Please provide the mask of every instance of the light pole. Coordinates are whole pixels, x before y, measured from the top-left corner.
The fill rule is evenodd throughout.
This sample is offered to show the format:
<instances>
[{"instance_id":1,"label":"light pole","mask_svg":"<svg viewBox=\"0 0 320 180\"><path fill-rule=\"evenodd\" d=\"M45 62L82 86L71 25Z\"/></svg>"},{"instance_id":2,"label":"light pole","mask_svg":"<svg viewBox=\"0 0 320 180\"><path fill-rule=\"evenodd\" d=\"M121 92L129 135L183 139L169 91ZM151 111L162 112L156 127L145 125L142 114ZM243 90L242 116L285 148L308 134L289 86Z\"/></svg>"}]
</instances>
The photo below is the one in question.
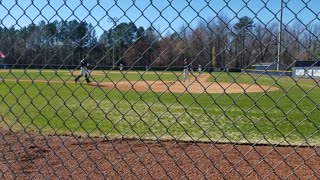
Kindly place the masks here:
<instances>
[{"instance_id":1,"label":"light pole","mask_svg":"<svg viewBox=\"0 0 320 180\"><path fill-rule=\"evenodd\" d=\"M280 22L279 27L278 42L278 49L277 64L277 71L279 71L280 65L280 61L281 49L282 33L282 23L283 7L283 0L280 0Z\"/></svg>"},{"instance_id":2,"label":"light pole","mask_svg":"<svg viewBox=\"0 0 320 180\"><path fill-rule=\"evenodd\" d=\"M113 45L113 49L112 47L113 51L112 66L113 69L115 66L115 55L114 57L115 49L114 51L115 45L115 39L114 35L115 37L114 32L114 30L112 31L113 33L112 32ZM114 18L108 18L108 21L113 23L113 27L114 25L113 30L116 26L118 21L119 21L117 17L112 17Z\"/></svg>"}]
</instances>

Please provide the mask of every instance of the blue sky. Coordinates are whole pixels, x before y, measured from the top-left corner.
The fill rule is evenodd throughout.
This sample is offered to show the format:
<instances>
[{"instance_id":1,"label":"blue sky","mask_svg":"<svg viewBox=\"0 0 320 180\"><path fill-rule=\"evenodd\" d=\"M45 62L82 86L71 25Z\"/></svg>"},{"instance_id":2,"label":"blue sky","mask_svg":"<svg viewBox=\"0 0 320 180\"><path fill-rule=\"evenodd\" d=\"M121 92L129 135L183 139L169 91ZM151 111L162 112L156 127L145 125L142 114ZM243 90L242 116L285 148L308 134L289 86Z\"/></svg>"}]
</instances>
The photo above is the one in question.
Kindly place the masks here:
<instances>
[{"instance_id":1,"label":"blue sky","mask_svg":"<svg viewBox=\"0 0 320 180\"><path fill-rule=\"evenodd\" d=\"M28 25L32 22L37 23L42 20L49 22L56 20L74 20L72 19L84 20L94 25L99 36L103 31L111 28L114 24L108 19L111 17L117 17L119 22L133 22L138 26L148 27L151 25L162 33L168 31L172 32L178 29L184 24L190 24L191 27L197 24L200 19L208 21L220 14L229 17L233 22L237 22L238 18L245 16L252 17L255 23L262 23L266 25L272 22L278 22L280 15L280 0L184 0L91 0L53 0L49 1L39 0L23 0L6 0L0 1L0 26L4 26L9 27L13 25L18 28ZM293 23L298 20L306 25L310 23L318 23L320 19L320 5L319 0L283 0L284 4L283 15L284 22L288 24Z\"/></svg>"}]
</instances>

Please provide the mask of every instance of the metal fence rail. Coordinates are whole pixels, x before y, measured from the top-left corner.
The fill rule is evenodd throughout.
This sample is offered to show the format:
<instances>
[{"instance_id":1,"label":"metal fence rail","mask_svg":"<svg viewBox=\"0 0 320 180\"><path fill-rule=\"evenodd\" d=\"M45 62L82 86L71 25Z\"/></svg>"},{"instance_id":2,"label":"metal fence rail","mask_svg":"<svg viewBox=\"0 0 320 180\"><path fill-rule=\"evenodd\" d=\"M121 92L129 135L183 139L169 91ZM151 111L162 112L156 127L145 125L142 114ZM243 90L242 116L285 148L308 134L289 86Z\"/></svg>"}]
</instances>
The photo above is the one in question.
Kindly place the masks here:
<instances>
[{"instance_id":1,"label":"metal fence rail","mask_svg":"<svg viewBox=\"0 0 320 180\"><path fill-rule=\"evenodd\" d=\"M8 1L0 1L0 177L4 179L119 179L225 179L237 178L274 179L316 179L320 177L319 154L320 98L319 94L320 62L319 20L320 8L318 0L284 0L278 1L254 0L176 1L172 0L152 1L132 0L116 1L91 1L87 0L69 1Z\"/></svg>"}]
</instances>

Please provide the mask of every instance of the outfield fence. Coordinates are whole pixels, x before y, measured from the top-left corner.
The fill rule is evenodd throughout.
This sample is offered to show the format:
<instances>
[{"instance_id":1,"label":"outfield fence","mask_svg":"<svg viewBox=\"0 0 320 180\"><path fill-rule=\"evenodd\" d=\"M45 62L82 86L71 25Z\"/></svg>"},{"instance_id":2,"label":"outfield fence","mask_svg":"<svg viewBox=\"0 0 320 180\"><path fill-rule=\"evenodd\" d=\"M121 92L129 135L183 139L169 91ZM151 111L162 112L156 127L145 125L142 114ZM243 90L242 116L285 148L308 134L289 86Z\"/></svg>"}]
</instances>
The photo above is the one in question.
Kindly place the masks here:
<instances>
[{"instance_id":1,"label":"outfield fence","mask_svg":"<svg viewBox=\"0 0 320 180\"><path fill-rule=\"evenodd\" d=\"M320 133L319 59L320 53L320 6L318 0L268 0L170 0L148 1L143 0L99 1L82 0L70 1L61 0L51 1L30 0L24 1L5 0L0 2L0 119L0 178L5 179L233 179L237 178L256 179L318 179L320 175L319 155ZM297 75L292 76L292 69ZM82 59L88 62L81 64Z\"/></svg>"}]
</instances>

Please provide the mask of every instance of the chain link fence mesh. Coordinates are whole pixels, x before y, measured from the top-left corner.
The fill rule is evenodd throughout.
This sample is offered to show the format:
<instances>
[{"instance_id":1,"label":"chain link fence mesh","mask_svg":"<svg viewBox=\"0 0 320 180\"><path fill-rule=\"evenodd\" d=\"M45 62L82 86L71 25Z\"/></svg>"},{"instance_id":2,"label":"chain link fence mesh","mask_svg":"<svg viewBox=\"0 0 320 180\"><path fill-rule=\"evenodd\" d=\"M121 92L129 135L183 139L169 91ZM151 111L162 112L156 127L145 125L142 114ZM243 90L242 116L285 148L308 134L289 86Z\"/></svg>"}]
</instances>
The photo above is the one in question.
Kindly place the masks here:
<instances>
[{"instance_id":1,"label":"chain link fence mesh","mask_svg":"<svg viewBox=\"0 0 320 180\"><path fill-rule=\"evenodd\" d=\"M128 0L120 1L36 1L20 1L9 0L0 2L0 121L0 176L4 179L182 179L231 179L235 178L266 179L319 179L319 139L320 111L319 80L320 76L319 3L315 0L283 0L279 1L257 0L221 0L177 1L173 0L151 1Z\"/></svg>"}]
</instances>

